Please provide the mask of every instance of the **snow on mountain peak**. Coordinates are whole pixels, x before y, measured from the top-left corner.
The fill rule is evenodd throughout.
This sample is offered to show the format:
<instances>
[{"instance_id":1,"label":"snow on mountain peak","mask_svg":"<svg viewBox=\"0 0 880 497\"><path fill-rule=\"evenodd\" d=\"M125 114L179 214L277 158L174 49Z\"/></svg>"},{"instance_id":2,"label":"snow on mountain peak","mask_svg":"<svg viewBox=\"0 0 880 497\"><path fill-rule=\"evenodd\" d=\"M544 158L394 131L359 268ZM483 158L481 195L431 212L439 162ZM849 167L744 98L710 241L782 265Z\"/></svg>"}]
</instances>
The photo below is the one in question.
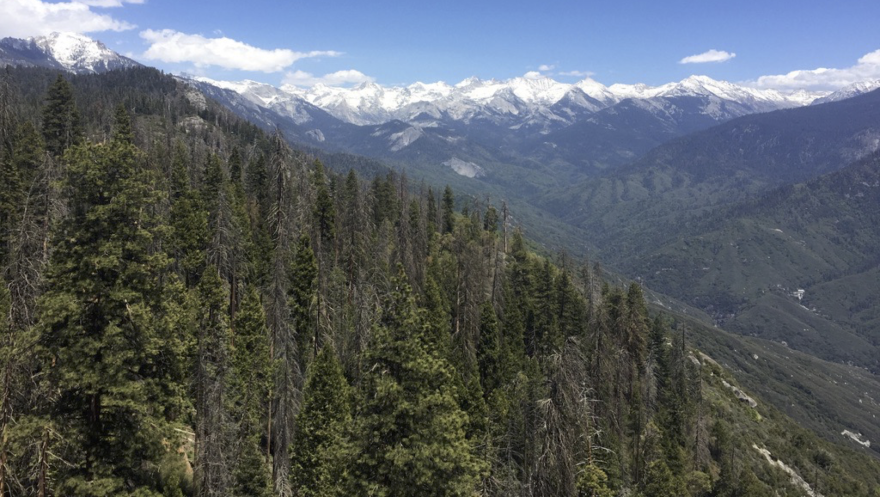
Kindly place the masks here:
<instances>
[{"instance_id":1,"label":"snow on mountain peak","mask_svg":"<svg viewBox=\"0 0 880 497\"><path fill-rule=\"evenodd\" d=\"M477 76L472 76L462 81L455 85L455 88L464 88L473 86L482 85L482 81Z\"/></svg>"},{"instance_id":2,"label":"snow on mountain peak","mask_svg":"<svg viewBox=\"0 0 880 497\"><path fill-rule=\"evenodd\" d=\"M47 36L32 38L28 40L66 69L73 72L98 72L111 69L115 66L122 67L130 67L138 64L109 49L101 42L80 34L67 32L54 32Z\"/></svg>"},{"instance_id":3,"label":"snow on mountain peak","mask_svg":"<svg viewBox=\"0 0 880 497\"><path fill-rule=\"evenodd\" d=\"M812 103L816 104L832 102L854 97L880 88L880 79L876 80L860 82L848 86L829 94L823 96L814 100Z\"/></svg>"},{"instance_id":4,"label":"snow on mountain peak","mask_svg":"<svg viewBox=\"0 0 880 497\"><path fill-rule=\"evenodd\" d=\"M612 104L618 102L618 98L608 87L588 77L574 84L573 86L579 89L592 98L593 98L606 105Z\"/></svg>"},{"instance_id":5,"label":"snow on mountain peak","mask_svg":"<svg viewBox=\"0 0 880 497\"><path fill-rule=\"evenodd\" d=\"M537 103L541 103L551 105L559 101L565 94L570 89L571 85L560 83L544 75L534 75L528 74L522 77L515 78L507 82L506 86L510 88L515 96L528 104Z\"/></svg>"},{"instance_id":6,"label":"snow on mountain peak","mask_svg":"<svg viewBox=\"0 0 880 497\"><path fill-rule=\"evenodd\" d=\"M617 83L608 87L609 91L620 99L632 98L637 99L642 99L655 97L665 89L673 85L672 83L659 87L653 87L642 83L632 84L625 84Z\"/></svg>"},{"instance_id":7,"label":"snow on mountain peak","mask_svg":"<svg viewBox=\"0 0 880 497\"><path fill-rule=\"evenodd\" d=\"M239 92L255 102L270 106L299 99L321 108L340 119L357 125L382 124L397 119L411 124L428 116L435 120L447 118L467 122L476 117L493 120L506 126L545 126L554 123L569 123L583 115L611 107L626 99L631 99L652 112L664 112L679 98L696 98L698 112L720 120L747 114L806 105L824 94L813 92L780 92L775 90L759 89L716 80L704 75L694 75L679 81L657 86L642 84L615 84L608 87L588 77L573 84L562 83L540 73L528 73L522 76L503 81L470 77L456 84L415 82L407 86L382 86L374 82L365 82L353 87L339 87L320 84L305 88L286 85L278 89L252 82L222 83L217 85ZM880 87L879 81L862 85L871 88ZM852 91L866 91L860 87Z\"/></svg>"}]
</instances>

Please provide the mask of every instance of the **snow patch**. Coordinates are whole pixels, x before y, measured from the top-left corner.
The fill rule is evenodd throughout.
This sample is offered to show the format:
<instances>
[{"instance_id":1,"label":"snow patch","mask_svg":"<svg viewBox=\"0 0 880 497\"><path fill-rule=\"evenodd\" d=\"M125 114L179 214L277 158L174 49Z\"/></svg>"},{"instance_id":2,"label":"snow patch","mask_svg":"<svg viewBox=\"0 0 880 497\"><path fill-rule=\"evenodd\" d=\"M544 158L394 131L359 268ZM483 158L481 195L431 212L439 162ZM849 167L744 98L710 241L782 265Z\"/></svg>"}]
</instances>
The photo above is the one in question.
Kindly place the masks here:
<instances>
[{"instance_id":1,"label":"snow patch","mask_svg":"<svg viewBox=\"0 0 880 497\"><path fill-rule=\"evenodd\" d=\"M456 157L453 158L442 163L442 164L451 168L460 175L470 178L476 178L485 176L485 170L480 166L471 162L467 162Z\"/></svg>"}]
</instances>

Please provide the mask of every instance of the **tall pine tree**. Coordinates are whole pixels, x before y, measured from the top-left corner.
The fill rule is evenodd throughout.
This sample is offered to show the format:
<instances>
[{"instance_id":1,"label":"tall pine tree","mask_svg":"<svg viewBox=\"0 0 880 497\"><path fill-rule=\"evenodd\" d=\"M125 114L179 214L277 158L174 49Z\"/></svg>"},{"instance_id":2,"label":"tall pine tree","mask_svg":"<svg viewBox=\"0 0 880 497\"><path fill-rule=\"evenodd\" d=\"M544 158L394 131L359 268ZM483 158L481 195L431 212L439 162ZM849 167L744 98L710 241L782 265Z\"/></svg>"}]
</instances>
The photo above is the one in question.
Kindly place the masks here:
<instances>
[{"instance_id":1,"label":"tall pine tree","mask_svg":"<svg viewBox=\"0 0 880 497\"><path fill-rule=\"evenodd\" d=\"M360 437L352 477L352 493L360 495L392 496L397 495L421 495L428 496L471 495L475 490L481 467L465 437L466 415L459 408L453 385L453 371L450 364L427 346L426 319L417 309L405 275L401 274L394 280L392 293L385 299L381 322L374 328L371 346L367 352L367 369L364 380L364 397L357 413L356 430Z\"/></svg>"},{"instance_id":2,"label":"tall pine tree","mask_svg":"<svg viewBox=\"0 0 880 497\"><path fill-rule=\"evenodd\" d=\"M170 386L181 378L169 378L163 365L166 341L174 335L163 319L163 275L166 271L167 257L154 249L160 221L152 213L161 196L151 188L154 180L141 166L139 151L128 142L117 140L104 144L87 144L71 148L64 158L69 165L67 182L70 213L57 233L54 252L47 273L46 291L40 302L41 343L47 380L56 393L48 413L55 439L54 453L65 462L55 468L56 495L142 495L161 486L153 469L164 453L163 440L171 438L164 408L176 402L167 393L180 390Z\"/></svg>"},{"instance_id":3,"label":"tall pine tree","mask_svg":"<svg viewBox=\"0 0 880 497\"><path fill-rule=\"evenodd\" d=\"M74 100L72 86L60 73L55 82L48 90L46 105L43 110L43 124L42 128L47 150L55 157L60 157L71 146L81 142L83 132L80 117Z\"/></svg>"},{"instance_id":4,"label":"tall pine tree","mask_svg":"<svg viewBox=\"0 0 880 497\"><path fill-rule=\"evenodd\" d=\"M316 357L309 369L308 379L304 389L302 407L297 417L297 429L292 450L292 462L291 467L292 487L298 496L325 497L345 495L343 491L343 480L346 474L349 441L346 432L351 422L351 390L342 373L342 369L332 348L326 345Z\"/></svg>"}]
</instances>

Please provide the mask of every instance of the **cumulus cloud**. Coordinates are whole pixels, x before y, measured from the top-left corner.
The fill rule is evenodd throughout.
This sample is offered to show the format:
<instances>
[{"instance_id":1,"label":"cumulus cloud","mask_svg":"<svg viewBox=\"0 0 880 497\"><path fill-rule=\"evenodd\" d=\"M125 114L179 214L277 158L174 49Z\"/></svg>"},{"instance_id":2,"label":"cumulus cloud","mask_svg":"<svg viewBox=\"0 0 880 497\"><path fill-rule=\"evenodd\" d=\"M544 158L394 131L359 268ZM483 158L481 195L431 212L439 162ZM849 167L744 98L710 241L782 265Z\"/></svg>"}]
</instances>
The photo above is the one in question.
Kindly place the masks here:
<instances>
[{"instance_id":1,"label":"cumulus cloud","mask_svg":"<svg viewBox=\"0 0 880 497\"><path fill-rule=\"evenodd\" d=\"M681 64L702 63L723 62L729 60L737 56L733 53L712 49L702 53L685 57L678 62Z\"/></svg>"},{"instance_id":2,"label":"cumulus cloud","mask_svg":"<svg viewBox=\"0 0 880 497\"><path fill-rule=\"evenodd\" d=\"M299 70L287 73L283 79L283 83L301 87L310 87L320 83L329 86L343 86L351 84L357 84L365 82L373 82L374 78L366 75L356 70L350 69L348 70L342 70L322 76L316 76L310 73Z\"/></svg>"},{"instance_id":3,"label":"cumulus cloud","mask_svg":"<svg viewBox=\"0 0 880 497\"><path fill-rule=\"evenodd\" d=\"M530 71L525 73L523 77L526 79L537 79L542 77L543 76L540 72L536 71Z\"/></svg>"},{"instance_id":4,"label":"cumulus cloud","mask_svg":"<svg viewBox=\"0 0 880 497\"><path fill-rule=\"evenodd\" d=\"M136 28L133 24L93 11L92 7L122 6L124 0L89 0L73 2L50 3L37 0L3 0L0 9L0 32L5 36L21 38L35 36L47 35L53 32L69 32L86 33L108 31L122 31ZM126 3L138 3L143 0L135 0Z\"/></svg>"},{"instance_id":5,"label":"cumulus cloud","mask_svg":"<svg viewBox=\"0 0 880 497\"><path fill-rule=\"evenodd\" d=\"M323 51L299 52L287 49L261 49L227 37L209 38L196 34L188 34L168 29L162 30L144 30L139 35L151 45L142 56L148 59L171 63L192 63L197 67L218 66L223 68L250 71L259 71L269 73L282 71L300 59L325 56L330 57L341 55L338 51Z\"/></svg>"},{"instance_id":6,"label":"cumulus cloud","mask_svg":"<svg viewBox=\"0 0 880 497\"><path fill-rule=\"evenodd\" d=\"M553 70L555 67L555 65L554 65L543 64L538 67L538 70L544 72Z\"/></svg>"},{"instance_id":7,"label":"cumulus cloud","mask_svg":"<svg viewBox=\"0 0 880 497\"><path fill-rule=\"evenodd\" d=\"M768 88L784 90L793 89L828 90L835 90L859 82L880 79L880 48L865 55L858 59L856 64L847 68L820 68L809 70L797 70L781 75L769 75L761 76L756 80L744 83L759 88Z\"/></svg>"}]
</instances>

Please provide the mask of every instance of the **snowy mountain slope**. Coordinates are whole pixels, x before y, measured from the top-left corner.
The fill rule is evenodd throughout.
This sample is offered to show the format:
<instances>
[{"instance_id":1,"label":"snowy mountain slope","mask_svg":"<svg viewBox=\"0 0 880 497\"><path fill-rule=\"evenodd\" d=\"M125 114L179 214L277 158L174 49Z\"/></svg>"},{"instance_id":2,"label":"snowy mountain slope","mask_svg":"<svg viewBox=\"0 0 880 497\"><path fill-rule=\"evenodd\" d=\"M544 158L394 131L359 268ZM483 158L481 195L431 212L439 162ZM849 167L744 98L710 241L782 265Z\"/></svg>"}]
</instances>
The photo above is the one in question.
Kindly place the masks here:
<instances>
[{"instance_id":1,"label":"snowy mountain slope","mask_svg":"<svg viewBox=\"0 0 880 497\"><path fill-rule=\"evenodd\" d=\"M5 38L0 41L0 66L13 65L47 67L80 74L99 73L114 70L140 66L140 64L109 49L102 43L86 36L72 33L53 33L47 36L25 39Z\"/></svg>"},{"instance_id":2,"label":"snowy mountain slope","mask_svg":"<svg viewBox=\"0 0 880 497\"><path fill-rule=\"evenodd\" d=\"M811 103L814 105L842 100L855 97L859 95L873 91L880 87L880 80L875 80L871 81L868 81L856 83L843 88L824 97L816 99Z\"/></svg>"},{"instance_id":3,"label":"snowy mountain slope","mask_svg":"<svg viewBox=\"0 0 880 497\"><path fill-rule=\"evenodd\" d=\"M280 91L299 98L325 110L339 119L356 125L374 125L396 120L411 122L427 118L467 122L486 121L512 129L539 128L545 133L562 126L569 125L589 114L614 106L627 99L650 101L648 107L667 107L668 102L683 98L703 100L702 104L686 112L701 112L719 122L746 114L803 106L827 94L822 92L783 93L775 90L762 90L714 80L705 76L692 76L679 82L658 86L616 84L609 87L589 78L573 84L560 83L546 76L531 74L503 81L469 78L453 86L443 82L427 84L419 82L405 87L385 87L371 82L348 88L317 85L308 89L288 85L281 87ZM242 94L257 91L251 86L240 83L224 83Z\"/></svg>"},{"instance_id":4,"label":"snowy mountain slope","mask_svg":"<svg viewBox=\"0 0 880 497\"><path fill-rule=\"evenodd\" d=\"M415 160L441 165L453 157L482 166L487 160L499 163L550 164L578 174L591 174L630 162L665 141L745 115L805 105L818 95L804 92L791 94L749 88L696 75L679 82L652 88L644 85L614 85L609 88L589 78L574 84L560 83L544 76L531 76L504 81L469 78L455 85L417 83L404 87L386 87L370 82L349 89L319 85L307 89L290 86L276 87L251 81L231 83L201 79L198 83L221 88L240 97L213 95L231 107L243 109L241 101L248 104L247 114L258 117L267 125L288 120L291 137L316 146L331 147L380 159ZM460 149L465 148L478 155L470 156ZM314 117L323 115L320 124Z\"/></svg>"}]
</instances>

